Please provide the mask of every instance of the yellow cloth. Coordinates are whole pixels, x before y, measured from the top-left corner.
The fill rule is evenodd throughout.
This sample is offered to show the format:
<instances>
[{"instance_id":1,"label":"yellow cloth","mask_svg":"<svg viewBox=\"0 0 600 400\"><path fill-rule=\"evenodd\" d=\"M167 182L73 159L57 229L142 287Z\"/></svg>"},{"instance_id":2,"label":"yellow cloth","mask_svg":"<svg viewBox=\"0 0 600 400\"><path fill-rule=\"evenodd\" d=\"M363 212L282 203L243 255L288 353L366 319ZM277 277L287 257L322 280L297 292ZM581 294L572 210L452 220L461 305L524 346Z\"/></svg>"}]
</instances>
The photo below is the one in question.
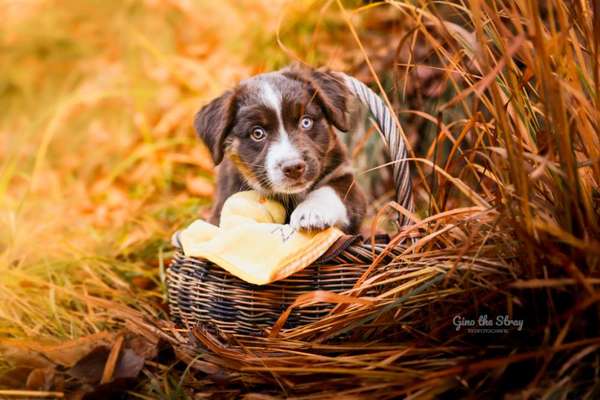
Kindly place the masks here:
<instances>
[{"instance_id":1,"label":"yellow cloth","mask_svg":"<svg viewBox=\"0 0 600 400\"><path fill-rule=\"evenodd\" d=\"M257 192L253 191L235 193L224 204L221 215L220 228L201 220L197 220L177 235L177 239L185 255L207 259L223 268L235 276L247 282L260 285L267 284L287 277L311 264L330 248L344 232L332 227L321 231L297 231L289 225L284 224L286 215L284 207L276 201L264 198Z\"/></svg>"}]
</instances>

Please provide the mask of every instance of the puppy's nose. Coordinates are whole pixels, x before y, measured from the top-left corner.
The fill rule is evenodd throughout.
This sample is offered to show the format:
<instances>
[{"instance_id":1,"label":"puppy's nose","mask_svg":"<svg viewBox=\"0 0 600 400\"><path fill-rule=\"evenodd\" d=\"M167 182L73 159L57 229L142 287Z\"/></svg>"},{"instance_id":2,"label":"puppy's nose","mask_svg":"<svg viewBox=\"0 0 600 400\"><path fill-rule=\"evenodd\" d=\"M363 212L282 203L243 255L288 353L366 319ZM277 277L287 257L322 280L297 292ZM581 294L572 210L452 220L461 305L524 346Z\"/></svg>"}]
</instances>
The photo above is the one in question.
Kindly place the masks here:
<instances>
[{"instance_id":1,"label":"puppy's nose","mask_svg":"<svg viewBox=\"0 0 600 400\"><path fill-rule=\"evenodd\" d=\"M298 179L303 176L306 166L305 162L301 160L294 160L290 161L286 161L282 163L281 168L284 174L287 178L294 179Z\"/></svg>"}]
</instances>

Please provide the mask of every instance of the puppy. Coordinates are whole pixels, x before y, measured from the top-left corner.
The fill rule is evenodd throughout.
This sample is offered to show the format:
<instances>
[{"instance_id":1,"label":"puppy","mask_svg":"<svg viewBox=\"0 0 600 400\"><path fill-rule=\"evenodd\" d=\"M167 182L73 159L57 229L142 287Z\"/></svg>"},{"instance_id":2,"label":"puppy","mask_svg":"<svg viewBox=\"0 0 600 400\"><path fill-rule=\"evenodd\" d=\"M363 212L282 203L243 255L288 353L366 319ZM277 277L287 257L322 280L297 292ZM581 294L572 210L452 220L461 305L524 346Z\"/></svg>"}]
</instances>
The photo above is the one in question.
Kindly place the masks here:
<instances>
[{"instance_id":1,"label":"puppy","mask_svg":"<svg viewBox=\"0 0 600 400\"><path fill-rule=\"evenodd\" d=\"M243 81L236 87L213 100L199 111L195 118L195 127L200 137L211 151L215 164L219 165L217 195L211 218L211 223L218 223L223 203L229 196L239 191L254 189L285 204L290 225L296 229L313 230L336 226L348 233L357 233L366 209L365 195L355 183L352 169L344 146L338 138L336 131L347 132L351 127L351 96L341 78L333 73L300 66L293 66L274 72L261 74Z\"/></svg>"}]
</instances>

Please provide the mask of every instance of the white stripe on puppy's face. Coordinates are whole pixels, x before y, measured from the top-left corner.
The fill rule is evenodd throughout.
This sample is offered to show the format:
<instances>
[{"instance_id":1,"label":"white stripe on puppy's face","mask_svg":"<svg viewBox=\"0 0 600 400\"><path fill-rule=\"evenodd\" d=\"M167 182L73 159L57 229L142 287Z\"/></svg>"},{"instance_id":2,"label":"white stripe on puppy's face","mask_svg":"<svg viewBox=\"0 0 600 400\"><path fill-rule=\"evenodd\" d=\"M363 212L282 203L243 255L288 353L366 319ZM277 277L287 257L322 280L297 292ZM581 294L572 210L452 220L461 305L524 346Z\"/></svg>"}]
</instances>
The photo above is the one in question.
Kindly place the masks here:
<instances>
[{"instance_id":1,"label":"white stripe on puppy's face","mask_svg":"<svg viewBox=\"0 0 600 400\"><path fill-rule=\"evenodd\" d=\"M269 106L274 112L275 110L279 123L283 122L282 121L282 98L281 93L265 80L261 80L259 88L260 92L260 96L265 105Z\"/></svg>"},{"instance_id":2,"label":"white stripe on puppy's face","mask_svg":"<svg viewBox=\"0 0 600 400\"><path fill-rule=\"evenodd\" d=\"M262 101L276 113L278 124L277 138L273 140L268 149L265 162L268 177L275 191L290 192L286 187L286 179L281 168L281 164L286 161L301 159L301 155L297 148L293 145L285 128L283 123L282 108L282 98L280 93L267 82L262 82L260 86Z\"/></svg>"}]
</instances>

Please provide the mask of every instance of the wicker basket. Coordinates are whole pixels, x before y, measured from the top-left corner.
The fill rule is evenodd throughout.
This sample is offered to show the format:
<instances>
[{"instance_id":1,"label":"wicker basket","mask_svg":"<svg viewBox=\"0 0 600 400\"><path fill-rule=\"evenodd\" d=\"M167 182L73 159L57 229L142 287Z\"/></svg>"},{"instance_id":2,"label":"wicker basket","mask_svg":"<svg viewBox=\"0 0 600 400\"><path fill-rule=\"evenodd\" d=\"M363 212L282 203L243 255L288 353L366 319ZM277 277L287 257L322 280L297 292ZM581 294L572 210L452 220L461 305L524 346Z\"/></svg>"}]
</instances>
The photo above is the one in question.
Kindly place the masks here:
<instances>
[{"instance_id":1,"label":"wicker basket","mask_svg":"<svg viewBox=\"0 0 600 400\"><path fill-rule=\"evenodd\" d=\"M316 290L322 290L340 293L351 289L377 256L383 252L386 244L355 241L335 254L323 257L305 269L277 282L260 286L244 282L211 262L183 255L180 249L176 249L176 254L167 271L167 283L170 313L173 320L180 325L190 329L200 324L227 333L260 334L266 328L272 327L279 317L299 295ZM369 110L374 121L381 132L391 159L395 161L392 165L398 203L408 210L414 209L409 168L406 159L406 147L391 112L379 96L360 81L341 73L337 73L339 77L362 104ZM293 310L283 328L290 328L312 322L321 318L331 311L333 304L319 304ZM405 217L399 216L398 224L405 225L409 222ZM385 256L392 257L401 249L396 249Z\"/></svg>"}]
</instances>

